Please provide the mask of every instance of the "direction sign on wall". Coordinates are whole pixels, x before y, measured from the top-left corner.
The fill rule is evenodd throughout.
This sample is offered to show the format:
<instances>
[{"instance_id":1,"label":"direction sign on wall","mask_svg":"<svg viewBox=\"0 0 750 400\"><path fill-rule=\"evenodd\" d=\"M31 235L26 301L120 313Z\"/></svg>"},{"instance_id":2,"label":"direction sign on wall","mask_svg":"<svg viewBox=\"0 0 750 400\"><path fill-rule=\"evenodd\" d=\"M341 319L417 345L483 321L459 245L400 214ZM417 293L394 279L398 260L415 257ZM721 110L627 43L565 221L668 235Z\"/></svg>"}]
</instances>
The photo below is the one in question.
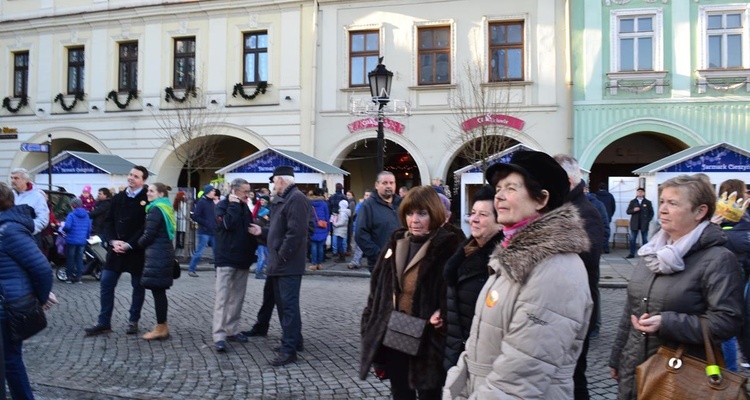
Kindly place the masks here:
<instances>
[{"instance_id":1,"label":"direction sign on wall","mask_svg":"<svg viewBox=\"0 0 750 400\"><path fill-rule=\"evenodd\" d=\"M27 143L22 143L20 147L21 151L28 152L44 152L44 153L48 152L49 148L49 144Z\"/></svg>"}]
</instances>

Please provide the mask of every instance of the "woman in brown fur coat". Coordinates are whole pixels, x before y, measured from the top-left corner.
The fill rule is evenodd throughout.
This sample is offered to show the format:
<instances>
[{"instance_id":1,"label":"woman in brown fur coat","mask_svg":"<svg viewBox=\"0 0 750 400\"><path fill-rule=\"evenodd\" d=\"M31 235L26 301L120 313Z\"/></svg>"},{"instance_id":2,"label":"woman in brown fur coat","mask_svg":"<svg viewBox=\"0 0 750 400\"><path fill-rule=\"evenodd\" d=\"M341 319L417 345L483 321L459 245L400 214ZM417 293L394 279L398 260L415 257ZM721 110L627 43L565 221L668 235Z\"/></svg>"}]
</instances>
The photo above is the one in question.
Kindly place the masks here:
<instances>
[{"instance_id":1,"label":"woman in brown fur coat","mask_svg":"<svg viewBox=\"0 0 750 400\"><path fill-rule=\"evenodd\" d=\"M372 273L370 293L367 304L362 316L360 379L366 379L371 366L375 364L376 372L384 372L391 383L393 399L415 399L418 393L420 399L439 399L445 375L442 365L445 337L444 325L446 290L442 272L446 262L456 250L461 239L441 227L446 218L445 210L435 190L427 185L411 189L403 200L399 209L400 223L407 228L397 230L383 249ZM422 337L420 352L414 357L382 345L394 301L394 294L397 309L407 314L430 321Z\"/></svg>"}]
</instances>

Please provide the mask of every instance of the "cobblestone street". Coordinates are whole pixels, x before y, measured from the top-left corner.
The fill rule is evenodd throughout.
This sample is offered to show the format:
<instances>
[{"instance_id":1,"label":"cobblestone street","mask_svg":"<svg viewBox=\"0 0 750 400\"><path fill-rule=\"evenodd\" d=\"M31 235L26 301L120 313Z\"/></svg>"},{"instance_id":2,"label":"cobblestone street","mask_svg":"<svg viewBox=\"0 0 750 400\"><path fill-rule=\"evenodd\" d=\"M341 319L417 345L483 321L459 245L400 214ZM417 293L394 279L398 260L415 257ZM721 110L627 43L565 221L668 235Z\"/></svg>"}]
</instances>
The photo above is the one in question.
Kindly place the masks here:
<instances>
[{"instance_id":1,"label":"cobblestone street","mask_svg":"<svg viewBox=\"0 0 750 400\"><path fill-rule=\"evenodd\" d=\"M54 290L62 304L49 313L50 328L24 343L25 361L38 399L245 399L330 399L388 398L388 386L373 377L363 382L357 378L359 343L359 317L366 300L369 279L357 277L305 276L302 287L303 334L305 339L305 350L296 364L275 368L267 365L280 336L278 321L274 316L268 338L253 338L246 344L230 342L227 354L216 354L210 336L214 292L212 271L202 271L199 278L182 277L168 293L171 338L165 341L147 342L138 337L124 334L130 290L129 279L121 279L118 287L112 333L96 337L84 337L82 328L94 323L98 310L98 282L87 276L82 285L55 284ZM603 324L600 336L593 341L589 357L589 377L592 399L615 399L615 386L606 364L625 293L625 289L602 289L603 305ZM250 276L243 313L245 326L249 328L259 307L263 282ZM148 291L141 321L141 334L155 323L152 299Z\"/></svg>"}]
</instances>

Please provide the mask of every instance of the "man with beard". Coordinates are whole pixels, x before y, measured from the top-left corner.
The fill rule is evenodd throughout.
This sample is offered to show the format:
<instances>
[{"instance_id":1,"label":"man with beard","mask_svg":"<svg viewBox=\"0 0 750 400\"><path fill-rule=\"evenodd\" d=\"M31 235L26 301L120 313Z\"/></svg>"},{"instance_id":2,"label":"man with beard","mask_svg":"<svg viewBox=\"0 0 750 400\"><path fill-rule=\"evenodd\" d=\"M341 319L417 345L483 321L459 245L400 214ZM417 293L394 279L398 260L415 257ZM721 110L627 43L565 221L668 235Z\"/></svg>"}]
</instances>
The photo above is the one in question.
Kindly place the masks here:
<instances>
[{"instance_id":1,"label":"man with beard","mask_svg":"<svg viewBox=\"0 0 750 400\"><path fill-rule=\"evenodd\" d=\"M357 215L357 224L355 236L356 243L361 249L368 262L368 267L371 273L379 253L392 234L400 225L398 214L398 209L401 201L400 197L394 194L396 186L395 177L392 172L382 171L377 177L372 195L363 204Z\"/></svg>"}]
</instances>

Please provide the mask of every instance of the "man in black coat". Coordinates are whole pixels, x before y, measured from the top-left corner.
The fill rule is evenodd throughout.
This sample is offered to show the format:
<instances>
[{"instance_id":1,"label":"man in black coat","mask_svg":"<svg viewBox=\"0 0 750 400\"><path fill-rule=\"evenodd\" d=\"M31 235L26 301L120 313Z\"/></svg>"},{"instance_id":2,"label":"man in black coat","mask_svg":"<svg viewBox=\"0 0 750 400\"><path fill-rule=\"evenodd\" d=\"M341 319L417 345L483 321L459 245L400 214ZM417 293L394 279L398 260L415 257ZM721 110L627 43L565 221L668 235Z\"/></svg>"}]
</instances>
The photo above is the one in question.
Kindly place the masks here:
<instances>
[{"instance_id":1,"label":"man in black coat","mask_svg":"<svg viewBox=\"0 0 750 400\"><path fill-rule=\"evenodd\" d=\"M570 184L570 191L565 201L574 205L578 210L584 222L584 228L588 236L591 246L589 250L583 253L579 254L587 271L593 307L589 327L589 333L595 328L600 306L600 297L598 287L600 272L600 259L603 248L604 235L603 222L600 214L587 198L584 189L585 185L582 180L580 167L576 159L567 155L559 154L554 156L555 159L567 173ZM574 384L574 396L575 400L589 399L586 375L587 363L586 359L589 345L589 338L587 334L573 376Z\"/></svg>"},{"instance_id":2,"label":"man in black coat","mask_svg":"<svg viewBox=\"0 0 750 400\"><path fill-rule=\"evenodd\" d=\"M274 184L273 190L276 194L272 200L269 227L261 229L267 242L269 253L267 276L273 287L274 297L282 329L282 343L275 358L270 363L274 366L281 366L297 361L297 353L302 348L301 319L299 298L302 276L305 270L308 230L311 208L306 196L295 185L293 166L278 166L269 180Z\"/></svg>"},{"instance_id":3,"label":"man in black coat","mask_svg":"<svg viewBox=\"0 0 750 400\"><path fill-rule=\"evenodd\" d=\"M636 250L636 241L639 231L641 235L642 246L648 243L648 236L649 222L653 219L655 212L652 203L645 198L645 188L638 188L636 198L630 201L626 213L631 216L630 221L631 239L630 254L625 258L634 258Z\"/></svg>"},{"instance_id":4,"label":"man in black coat","mask_svg":"<svg viewBox=\"0 0 750 400\"><path fill-rule=\"evenodd\" d=\"M240 177L231 182L230 192L226 198L218 203L215 208L216 233L215 238L214 256L216 271L216 294L213 314L212 335L216 350L220 352L226 351L226 341L247 342L247 337L240 331L239 324L245 296L250 267L256 260L257 242L255 236L260 234L260 228L253 224L252 213L248 205L251 188L249 183Z\"/></svg>"},{"instance_id":5,"label":"man in black coat","mask_svg":"<svg viewBox=\"0 0 750 400\"><path fill-rule=\"evenodd\" d=\"M214 248L214 238L216 229L215 212L215 205L214 200L215 196L214 187L209 184L204 186L203 191L204 195L200 198L195 206L195 210L192 214L191 219L198 224L197 239L197 245L189 266L188 275L192 277L198 277L197 271L197 265L207 245Z\"/></svg>"},{"instance_id":6,"label":"man in black coat","mask_svg":"<svg viewBox=\"0 0 750 400\"><path fill-rule=\"evenodd\" d=\"M595 194L596 198L605 206L608 216L607 220L607 228L605 233L607 238L604 244L604 253L610 253L609 242L609 238L610 234L609 227L609 223L612 219L614 215L616 208L616 202L614 197L607 189L607 185L603 182L599 184L599 190Z\"/></svg>"},{"instance_id":7,"label":"man in black coat","mask_svg":"<svg viewBox=\"0 0 750 400\"><path fill-rule=\"evenodd\" d=\"M91 336L111 332L111 318L114 306L115 288L121 274L127 271L131 276L132 296L127 334L136 334L138 330L138 324L145 295L145 288L140 284L145 260L144 249L137 244L143 233L145 222L146 213L145 209L148 203L146 195L147 189L145 182L148 177L148 170L142 166L134 166L127 177L128 187L112 198L110 209L105 220L103 229L109 248L100 283L100 297L101 309L97 322L94 326L85 329L86 335Z\"/></svg>"},{"instance_id":8,"label":"man in black coat","mask_svg":"<svg viewBox=\"0 0 750 400\"><path fill-rule=\"evenodd\" d=\"M372 271L382 248L390 238L393 232L401 226L398 217L398 208L402 199L394 193L396 184L394 174L388 171L382 171L377 177L375 184L375 189L369 199L365 200L357 215L357 224L355 236L356 243L360 248L368 261L368 268Z\"/></svg>"}]
</instances>

